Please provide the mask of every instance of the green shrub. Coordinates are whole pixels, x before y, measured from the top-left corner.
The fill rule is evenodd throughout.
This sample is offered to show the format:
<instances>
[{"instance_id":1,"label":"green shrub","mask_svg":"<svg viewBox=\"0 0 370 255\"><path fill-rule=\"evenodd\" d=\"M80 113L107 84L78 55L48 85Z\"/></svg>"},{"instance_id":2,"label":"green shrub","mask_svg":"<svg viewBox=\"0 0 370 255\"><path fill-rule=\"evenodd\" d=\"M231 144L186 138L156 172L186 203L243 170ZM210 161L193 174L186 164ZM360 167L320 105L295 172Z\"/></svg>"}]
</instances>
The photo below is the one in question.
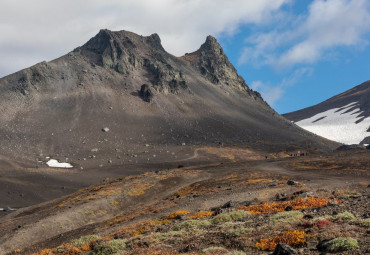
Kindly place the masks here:
<instances>
[{"instance_id":1,"label":"green shrub","mask_svg":"<svg viewBox=\"0 0 370 255\"><path fill-rule=\"evenodd\" d=\"M116 240L106 241L102 242L95 246L92 252L92 254L97 255L108 255L117 253L123 251L126 247L126 240L120 239L114 239Z\"/></svg>"},{"instance_id":2,"label":"green shrub","mask_svg":"<svg viewBox=\"0 0 370 255\"><path fill-rule=\"evenodd\" d=\"M269 221L274 224L281 223L295 223L302 219L303 217L303 213L299 211L287 211L285 212L279 212L269 217Z\"/></svg>"},{"instance_id":3,"label":"green shrub","mask_svg":"<svg viewBox=\"0 0 370 255\"><path fill-rule=\"evenodd\" d=\"M336 221L339 220L355 220L356 218L352 213L345 211L346 212L340 213L332 217L332 220Z\"/></svg>"},{"instance_id":4,"label":"green shrub","mask_svg":"<svg viewBox=\"0 0 370 255\"><path fill-rule=\"evenodd\" d=\"M225 255L245 255L247 254L241 251L232 251L230 252L229 252Z\"/></svg>"},{"instance_id":5,"label":"green shrub","mask_svg":"<svg viewBox=\"0 0 370 255\"><path fill-rule=\"evenodd\" d=\"M87 235L89 236L84 236L76 240L72 241L72 245L78 248L80 248L86 245L88 245L95 240L101 239L101 237L97 235Z\"/></svg>"},{"instance_id":6,"label":"green shrub","mask_svg":"<svg viewBox=\"0 0 370 255\"><path fill-rule=\"evenodd\" d=\"M223 213L216 216L212 219L212 223L214 224L218 224L219 223L232 221L237 219L245 217L252 214L249 214L251 213L241 210L237 211L235 211L227 213Z\"/></svg>"},{"instance_id":7,"label":"green shrub","mask_svg":"<svg viewBox=\"0 0 370 255\"><path fill-rule=\"evenodd\" d=\"M201 228L207 227L211 225L211 222L208 220L186 220L188 221L181 222L174 226L173 229L173 230L178 231L185 229L188 230L190 229Z\"/></svg>"},{"instance_id":8,"label":"green shrub","mask_svg":"<svg viewBox=\"0 0 370 255\"><path fill-rule=\"evenodd\" d=\"M339 237L341 238L336 238L329 241L327 251L330 252L340 252L349 250L358 249L359 248L357 240L352 238L347 238Z\"/></svg>"},{"instance_id":9,"label":"green shrub","mask_svg":"<svg viewBox=\"0 0 370 255\"><path fill-rule=\"evenodd\" d=\"M249 228L245 227L243 222L226 222L221 225L220 226L220 232L224 233L226 236L231 237L236 237L244 235L252 231L252 228Z\"/></svg>"},{"instance_id":10,"label":"green shrub","mask_svg":"<svg viewBox=\"0 0 370 255\"><path fill-rule=\"evenodd\" d=\"M222 247L209 247L207 248L202 250L203 253L208 254L214 254L215 252L219 252L226 251L226 249Z\"/></svg>"}]
</instances>

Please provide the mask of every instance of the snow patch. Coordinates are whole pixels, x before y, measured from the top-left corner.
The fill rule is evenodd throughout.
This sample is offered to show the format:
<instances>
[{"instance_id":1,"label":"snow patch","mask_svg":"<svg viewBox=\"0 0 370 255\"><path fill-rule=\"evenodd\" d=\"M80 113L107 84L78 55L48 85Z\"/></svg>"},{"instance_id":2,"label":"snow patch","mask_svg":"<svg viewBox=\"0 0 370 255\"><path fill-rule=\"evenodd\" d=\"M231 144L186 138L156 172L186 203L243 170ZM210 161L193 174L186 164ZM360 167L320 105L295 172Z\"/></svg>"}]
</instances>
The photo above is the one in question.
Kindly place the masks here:
<instances>
[{"instance_id":1,"label":"snow patch","mask_svg":"<svg viewBox=\"0 0 370 255\"><path fill-rule=\"evenodd\" d=\"M311 132L321 136L341 143L348 144L358 144L366 137L370 135L367 131L370 125L370 117L366 118L359 116L362 112L358 107L350 111L347 110L356 106L357 102L354 102L339 108L335 108L315 115L307 119L296 122L297 125ZM355 122L363 118L363 120L357 124Z\"/></svg>"},{"instance_id":2,"label":"snow patch","mask_svg":"<svg viewBox=\"0 0 370 255\"><path fill-rule=\"evenodd\" d=\"M49 167L60 168L72 168L73 166L69 163L61 163L57 161L59 160L51 159L46 163Z\"/></svg>"}]
</instances>

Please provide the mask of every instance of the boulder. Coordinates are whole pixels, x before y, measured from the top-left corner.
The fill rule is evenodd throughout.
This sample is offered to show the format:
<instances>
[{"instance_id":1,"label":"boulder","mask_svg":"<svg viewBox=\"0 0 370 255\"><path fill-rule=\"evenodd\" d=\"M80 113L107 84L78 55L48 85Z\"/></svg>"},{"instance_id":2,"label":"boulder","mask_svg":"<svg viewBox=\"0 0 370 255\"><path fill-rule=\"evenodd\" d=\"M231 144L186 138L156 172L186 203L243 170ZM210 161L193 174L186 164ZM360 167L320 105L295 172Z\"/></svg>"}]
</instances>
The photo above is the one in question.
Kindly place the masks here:
<instances>
[{"instance_id":1,"label":"boulder","mask_svg":"<svg viewBox=\"0 0 370 255\"><path fill-rule=\"evenodd\" d=\"M299 253L293 248L286 244L279 243L276 247L273 253L270 254L273 255L294 255Z\"/></svg>"},{"instance_id":2,"label":"boulder","mask_svg":"<svg viewBox=\"0 0 370 255\"><path fill-rule=\"evenodd\" d=\"M153 93L150 88L147 84L143 84L141 87L140 92L139 90L139 95L144 101L149 102L151 101L154 95L153 94Z\"/></svg>"}]
</instances>

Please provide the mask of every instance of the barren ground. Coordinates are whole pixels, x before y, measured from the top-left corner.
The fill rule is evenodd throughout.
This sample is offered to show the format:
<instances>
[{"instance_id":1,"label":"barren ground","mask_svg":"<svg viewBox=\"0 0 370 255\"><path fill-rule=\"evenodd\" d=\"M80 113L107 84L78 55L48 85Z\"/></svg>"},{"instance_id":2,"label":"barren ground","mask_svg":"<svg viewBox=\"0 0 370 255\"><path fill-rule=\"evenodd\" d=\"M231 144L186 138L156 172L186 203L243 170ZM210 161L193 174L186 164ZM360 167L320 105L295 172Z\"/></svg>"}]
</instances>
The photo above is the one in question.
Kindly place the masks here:
<instances>
[{"instance_id":1,"label":"barren ground","mask_svg":"<svg viewBox=\"0 0 370 255\"><path fill-rule=\"evenodd\" d=\"M3 216L0 225L0 254L30 254L44 251L38 254L112 254L110 253L96 253L100 246L108 246L111 239L125 245L120 254L226 254L230 252L245 252L239 254L267 254L272 238L294 233L303 235L304 241L298 242L298 236L289 237L300 254L320 254L316 247L321 240L340 237L351 237L358 241L359 248L341 254L366 254L369 250L369 164L369 151L350 152L310 155L305 157L285 158L286 154L270 154L266 160L263 154L240 148L207 148L196 150L188 155L186 163L175 162L176 168L159 170L160 166L138 175L110 179L97 186L88 187L66 196L47 202L18 210ZM79 243L74 240L91 235L97 235ZM288 180L297 181L296 185L287 185ZM221 208L227 201L231 201L229 207ZM170 213L176 213L184 216L171 217ZM265 243L263 247L255 244ZM46 172L51 170L41 169Z\"/></svg>"}]
</instances>

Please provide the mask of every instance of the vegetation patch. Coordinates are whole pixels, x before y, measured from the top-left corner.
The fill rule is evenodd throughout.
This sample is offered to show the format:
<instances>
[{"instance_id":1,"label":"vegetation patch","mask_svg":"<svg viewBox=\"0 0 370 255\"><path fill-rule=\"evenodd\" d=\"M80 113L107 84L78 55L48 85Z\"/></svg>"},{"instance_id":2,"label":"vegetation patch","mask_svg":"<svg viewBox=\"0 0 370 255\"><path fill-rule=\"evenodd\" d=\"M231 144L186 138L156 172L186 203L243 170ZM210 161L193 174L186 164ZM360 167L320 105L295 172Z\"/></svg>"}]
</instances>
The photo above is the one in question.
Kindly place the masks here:
<instances>
[{"instance_id":1,"label":"vegetation patch","mask_svg":"<svg viewBox=\"0 0 370 255\"><path fill-rule=\"evenodd\" d=\"M255 247L262 250L266 250L273 251L278 243L283 243L292 246L296 247L302 245L306 243L306 239L307 237L308 239L309 235L304 233L304 232L296 230L291 230L293 231L288 231L284 232L280 235L277 235L273 237L272 238L262 239L258 242L255 245Z\"/></svg>"},{"instance_id":2,"label":"vegetation patch","mask_svg":"<svg viewBox=\"0 0 370 255\"><path fill-rule=\"evenodd\" d=\"M174 212L167 216L166 219L174 219L179 216L190 214L190 212L185 210L180 210L175 212Z\"/></svg>"},{"instance_id":3,"label":"vegetation patch","mask_svg":"<svg viewBox=\"0 0 370 255\"><path fill-rule=\"evenodd\" d=\"M294 200L290 201L274 202L248 206L244 206L239 208L239 210L242 210L247 211L253 214L264 214L278 212L284 212L287 207L291 207L293 211L294 210L297 210L316 207L321 207L326 206L330 199L310 197L308 197L304 199L302 198L298 198Z\"/></svg>"},{"instance_id":4,"label":"vegetation patch","mask_svg":"<svg viewBox=\"0 0 370 255\"><path fill-rule=\"evenodd\" d=\"M189 215L189 218L193 218L191 219L198 218L202 218L209 217L213 215L213 212L209 211L201 211L203 212L199 212L194 214Z\"/></svg>"},{"instance_id":5,"label":"vegetation patch","mask_svg":"<svg viewBox=\"0 0 370 255\"><path fill-rule=\"evenodd\" d=\"M325 241L319 244L317 248L322 251L336 253L334 252L339 252L351 250L358 249L359 247L358 243L356 239L350 238L339 237L339 238L332 239L327 241Z\"/></svg>"},{"instance_id":6,"label":"vegetation patch","mask_svg":"<svg viewBox=\"0 0 370 255\"><path fill-rule=\"evenodd\" d=\"M292 224L296 223L302 219L303 217L303 213L299 211L288 211L284 212L279 212L269 217L269 221L274 224L282 223L287 224L287 223Z\"/></svg>"},{"instance_id":7,"label":"vegetation patch","mask_svg":"<svg viewBox=\"0 0 370 255\"><path fill-rule=\"evenodd\" d=\"M235 211L227 213L223 213L218 215L213 218L211 222L214 224L217 224L223 222L228 222L245 217L249 215L250 215L250 213L246 211L238 210L240 211Z\"/></svg>"}]
</instances>

